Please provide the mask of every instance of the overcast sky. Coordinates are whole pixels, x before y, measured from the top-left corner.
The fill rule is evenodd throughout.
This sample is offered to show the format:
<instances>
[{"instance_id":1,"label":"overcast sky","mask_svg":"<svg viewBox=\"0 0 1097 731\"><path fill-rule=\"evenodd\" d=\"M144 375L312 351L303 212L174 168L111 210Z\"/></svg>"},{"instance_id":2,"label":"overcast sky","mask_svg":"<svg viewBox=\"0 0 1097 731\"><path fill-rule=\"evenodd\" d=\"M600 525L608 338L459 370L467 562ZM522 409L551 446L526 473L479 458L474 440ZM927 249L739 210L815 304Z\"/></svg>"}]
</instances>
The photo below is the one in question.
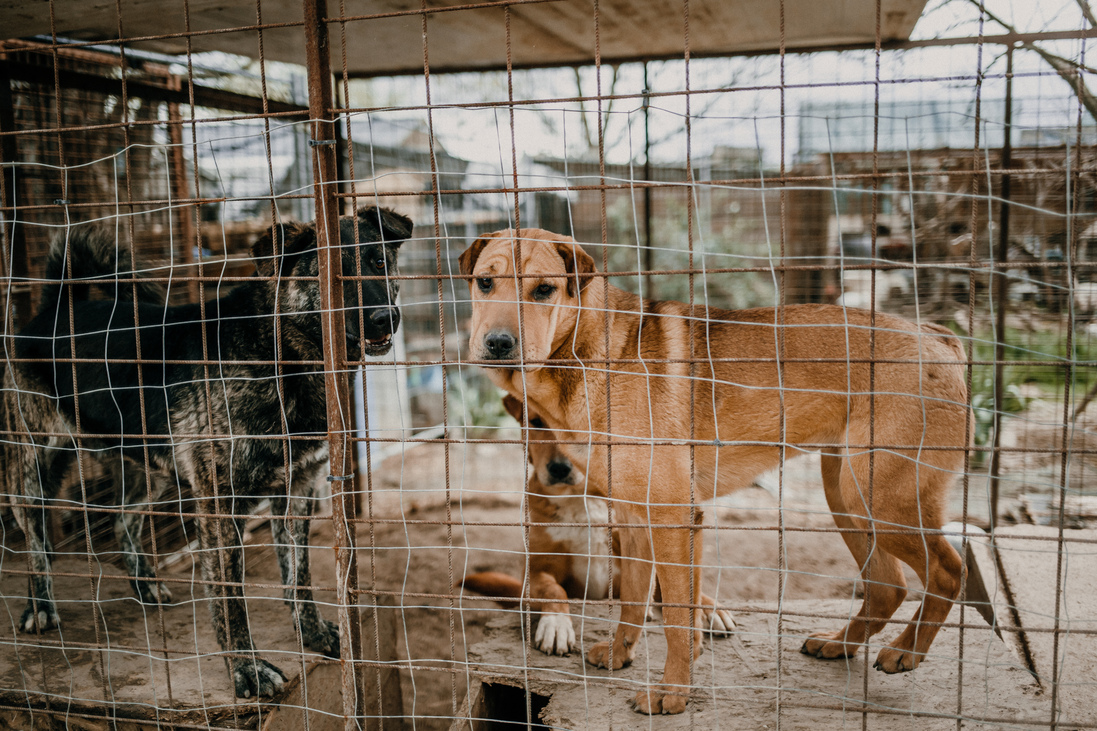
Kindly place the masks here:
<instances>
[{"instance_id":1,"label":"overcast sky","mask_svg":"<svg viewBox=\"0 0 1097 731\"><path fill-rule=\"evenodd\" d=\"M434 111L433 122L438 141L451 153L509 171L512 157L544 156L586 159L591 154L578 103L553 102L515 107L513 142L508 108L470 109L459 105L482 101L507 101L505 74L432 75L431 100L434 105L455 105ZM975 76L981 68L986 78L981 93L984 140L1000 140L1005 62L1001 45L930 48L881 55L879 92L883 113L901 113L906 119L936 113L933 124L953 130L952 139L970 138L966 145L974 145ZM716 145L756 149L769 167L779 163L782 146L780 71L776 56L754 58L698 59L690 63L690 89L720 92L692 94L689 101L692 126L688 149L695 158L708 154ZM791 161L798 148L799 114L810 105L814 114L824 114L828 104L843 103L841 114L854 114L859 106L870 119L876 94L874 53L870 51L785 56L784 133L785 161ZM1019 50L1015 55L1016 128L1059 127L1078 123L1077 103L1066 84L1035 54ZM987 9L1023 31L1080 29L1085 25L1075 0L988 0ZM607 160L619 162L643 159L643 117L639 98L618 100L603 108ZM594 68L581 69L579 89L572 69L519 72L514 73L514 99L521 101L595 94ZM679 161L686 157L685 98L679 95L653 98L651 121L654 160ZM966 0L930 0L911 37L915 38L978 36L978 5ZM422 78L379 79L358 86L351 99L352 106L415 105L426 103ZM684 63L674 61L649 63L649 83L653 91L671 93L684 90ZM643 88L643 67L637 63L619 68L616 94L638 94ZM1059 55L1077 59L1093 42L1061 41L1046 46ZM594 104L587 102L586 122L594 139ZM1004 28L988 19L983 26L986 35L1002 33ZM609 93L612 69L602 68L602 92ZM825 149L830 141L815 139L813 149ZM425 118L424 111L392 113Z\"/></svg>"}]
</instances>

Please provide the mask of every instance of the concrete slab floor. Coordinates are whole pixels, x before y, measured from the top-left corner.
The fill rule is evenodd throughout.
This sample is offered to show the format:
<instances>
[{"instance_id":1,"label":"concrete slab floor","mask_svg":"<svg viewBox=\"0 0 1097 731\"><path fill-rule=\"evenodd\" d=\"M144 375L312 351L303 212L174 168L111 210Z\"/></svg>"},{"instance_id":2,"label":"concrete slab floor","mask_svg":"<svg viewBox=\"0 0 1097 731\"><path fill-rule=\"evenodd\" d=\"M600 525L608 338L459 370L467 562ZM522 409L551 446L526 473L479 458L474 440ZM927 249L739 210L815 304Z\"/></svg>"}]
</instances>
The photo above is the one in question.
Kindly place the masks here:
<instances>
[{"instance_id":1,"label":"concrete slab floor","mask_svg":"<svg viewBox=\"0 0 1097 731\"><path fill-rule=\"evenodd\" d=\"M705 640L705 652L695 665L694 689L686 714L653 718L634 713L625 703L645 684L660 677L666 649L661 624L648 622L633 666L612 673L587 666L579 652L567 657L550 657L522 646L518 612L501 612L489 622L486 640L468 650L473 673L484 682L522 686L549 698L540 718L548 727L576 729L776 728L797 729L863 728L862 710L868 712L863 727L937 729L970 728L1048 728L1052 721L1049 691L1037 684L1022 662L970 608L963 611L964 630L950 626L941 630L926 661L914 672L889 676L870 668L877 650L901 631L901 624L892 624L877 637L866 664L864 649L850 660L823 661L800 654L799 649L808 632L841 627L860 600L786 601L782 608L779 643L776 603L758 602L735 605L739 631L734 638ZM612 628L608 606L573 608L584 649L609 636ZM1090 684L1088 696L1074 693L1057 718L1061 728L1094 723L1097 715L1097 685ZM905 620L913 615L917 605L908 601L894 616ZM961 610L954 608L948 622L959 623ZM776 668L779 646L781 669Z\"/></svg>"},{"instance_id":2,"label":"concrete slab floor","mask_svg":"<svg viewBox=\"0 0 1097 731\"><path fill-rule=\"evenodd\" d=\"M1003 636L1013 645L1018 657L1027 658L1048 698L1054 693L1065 717L1097 725L1097 682L1092 671L1092 658L1097 655L1097 530L1064 530L1060 545L1058 528L1050 526L1018 525L998 529L995 536L998 558L998 582L991 589L998 621L1015 631L1006 631ZM986 566L988 556L984 550L981 565ZM1076 716L1081 709L1088 709L1087 715ZM984 576L994 578L995 574L984 571Z\"/></svg>"}]
</instances>

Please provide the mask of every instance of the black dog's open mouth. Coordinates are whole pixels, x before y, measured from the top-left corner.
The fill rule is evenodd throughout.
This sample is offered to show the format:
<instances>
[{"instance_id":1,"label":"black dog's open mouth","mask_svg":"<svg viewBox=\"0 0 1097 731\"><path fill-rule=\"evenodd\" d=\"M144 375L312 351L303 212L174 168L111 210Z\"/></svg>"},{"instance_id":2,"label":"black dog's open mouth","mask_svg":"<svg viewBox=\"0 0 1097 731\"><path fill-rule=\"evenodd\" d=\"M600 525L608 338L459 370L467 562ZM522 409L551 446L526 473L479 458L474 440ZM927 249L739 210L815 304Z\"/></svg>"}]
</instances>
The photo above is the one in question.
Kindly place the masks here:
<instances>
[{"instance_id":1,"label":"black dog's open mouth","mask_svg":"<svg viewBox=\"0 0 1097 731\"><path fill-rule=\"evenodd\" d=\"M379 338L373 339L366 339L365 344L366 348L386 347L390 346L392 342L392 334L387 334Z\"/></svg>"},{"instance_id":2,"label":"black dog's open mouth","mask_svg":"<svg viewBox=\"0 0 1097 731\"><path fill-rule=\"evenodd\" d=\"M391 333L372 339L365 339L360 341L361 343L363 352L368 355L382 355L388 352L392 345L393 341Z\"/></svg>"}]
</instances>

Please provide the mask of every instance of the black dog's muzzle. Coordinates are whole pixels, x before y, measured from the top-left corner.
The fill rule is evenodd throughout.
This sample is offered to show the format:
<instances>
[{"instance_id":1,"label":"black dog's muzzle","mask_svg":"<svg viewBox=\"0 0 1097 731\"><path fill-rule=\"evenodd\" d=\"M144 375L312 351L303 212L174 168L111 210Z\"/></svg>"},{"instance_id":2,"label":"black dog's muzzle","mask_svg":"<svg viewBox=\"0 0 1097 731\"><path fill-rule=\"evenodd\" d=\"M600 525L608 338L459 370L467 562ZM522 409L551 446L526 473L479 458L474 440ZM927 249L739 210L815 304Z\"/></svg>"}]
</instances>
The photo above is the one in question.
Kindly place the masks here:
<instances>
[{"instance_id":1,"label":"black dog's muzzle","mask_svg":"<svg viewBox=\"0 0 1097 731\"><path fill-rule=\"evenodd\" d=\"M384 355L392 345L392 336L398 329L400 322L400 310L394 307L382 307L374 309L367 310L365 320L365 333L359 333L357 318L347 317L347 342L353 352L361 346L366 355Z\"/></svg>"},{"instance_id":2,"label":"black dog's muzzle","mask_svg":"<svg viewBox=\"0 0 1097 731\"><path fill-rule=\"evenodd\" d=\"M368 320L376 332L382 337L394 334L399 327L400 319L400 313L398 309L393 307L387 307L374 310L369 314Z\"/></svg>"}]
</instances>

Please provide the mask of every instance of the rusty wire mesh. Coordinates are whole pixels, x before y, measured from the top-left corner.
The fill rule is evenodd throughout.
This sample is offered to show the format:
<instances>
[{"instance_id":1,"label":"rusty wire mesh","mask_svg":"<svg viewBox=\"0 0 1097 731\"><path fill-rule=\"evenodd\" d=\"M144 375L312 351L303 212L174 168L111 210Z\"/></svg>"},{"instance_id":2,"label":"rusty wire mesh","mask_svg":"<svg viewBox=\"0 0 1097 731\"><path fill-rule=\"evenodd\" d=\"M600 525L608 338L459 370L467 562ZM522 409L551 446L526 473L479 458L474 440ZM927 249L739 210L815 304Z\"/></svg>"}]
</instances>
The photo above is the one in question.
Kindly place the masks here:
<instances>
[{"instance_id":1,"label":"rusty wire mesh","mask_svg":"<svg viewBox=\"0 0 1097 731\"><path fill-rule=\"evenodd\" d=\"M1091 546L1096 544L1092 421L1097 303L1097 153L1087 52L1096 31L1087 1L1030 19L999 2L912 3L923 16L910 39L884 36L893 4L875 0L875 37L850 44L786 38L786 23L804 4L773 3L773 43L716 54L704 47L705 4L534 0L460 5L261 2L221 15L184 3L164 9L160 28L126 1L83 18L77 6L50 0L44 32L0 42L0 209L5 350L0 596L11 622L0 623L0 718L11 727L316 728L483 728L497 722L579 728L841 726L1095 728L1097 712L1084 659L1093 642ZM876 348L876 312L949 327L962 342L969 422L963 444L890 443L875 434L893 414L871 412L869 433L840 443L870 456L866 500L873 505L875 454L964 450L964 463L941 514L977 530L959 534L967 604L956 603L920 668L902 676L876 673L870 664L915 608L905 603L862 652L830 663L796 653L809 632L850 621L873 574L859 575L844 540L927 540L941 531L834 524L820 478L820 456L834 441L764 441L782 454L775 469L715 501L688 498L703 487L696 454L709 447L692 412L684 432L647 438L644 445L690 451L686 519L652 528L612 501L624 428L602 413L604 430L531 437L507 413L469 336L474 279L461 271L458 256L484 233L522 226L574 236L598 265L590 287L731 310L811 303L868 309L871 324L868 355L780 357L780 368L868 365L869 378L910 362ZM635 716L624 701L660 678L666 649L659 617L646 622L632 667L610 674L583 662L591 644L609 637L623 602L591 588L621 572L610 551L621 529L686 530L704 590L736 618L736 632L704 641L683 720ZM141 353L161 336L155 318L102 331L135 334L136 353L37 355L20 350L24 329L44 307L50 242L70 240L96 222L116 244L116 265L89 299L132 308L141 284L163 287L161 306L207 324L187 358ZM313 276L258 274L288 290L316 286L323 328L313 355L283 357L284 311L261 313L255 337L273 332L271 358L239 357L219 345L222 299L257 282L253 244L288 220L309 222L320 251ZM155 429L158 405L144 400L129 428L82 431L79 417L29 429L21 375L46 366L63 375L110 364L106 393L142 390L144 373L192 368L197 402L151 390L171 415L194 410L186 429ZM457 586L471 572L502 571L529 593L537 557L570 551L583 567L566 593L577 645L568 657L539 650L538 617ZM557 506L546 544L544 516L525 494L528 458L543 445L575 453L609 446L605 482L580 515ZM362 242L327 234L372 205L390 208L415 222L396 260L373 272L332 254ZM255 651L285 673L275 693L245 699L224 667L252 657L251 648L221 644L208 605L241 593ZM312 583L298 586L279 573L293 525L305 515L277 508L306 449L324 464L303 502L311 512ZM258 444L274 444L274 484L236 496L245 476L215 470L205 495L184 478L197 450L232 445L235 470ZM348 357L346 332L363 333L370 313L343 301L398 281L400 326L385 356ZM707 367L758 364L752 357L690 357L694 342L718 317L690 320L689 350L585 363L594 371L685 367L692 404ZM259 432L212 423L216 392L232 411L233 367L271 367ZM139 602L126 569L128 530L147 522L141 552L171 599ZM623 49L615 22L658 4L676 50L651 52L638 32ZM282 605L309 593L338 631L340 660L310 647L308 622ZM358 49L409 27L423 63L409 70L395 55L362 72ZM309 404L325 429L293 431L283 389L303 372L316 373ZM454 61L452 32L463 24L495 31L490 62ZM61 627L25 627L35 581L49 577ZM53 562L43 571L13 513L39 507ZM530 14L557 5L584 22L582 39L562 38ZM65 285L57 343L78 340L77 280ZM200 541L201 526L229 518L222 540L242 545L239 574L225 567L225 545ZM580 53L560 62L529 60L530 34ZM23 470L31 441L64 456L57 469ZM511 363L531 369L563 364L537 358ZM66 413L66 393L52 392L50 409ZM516 309L520 331L530 328L526 303ZM789 332L776 310L777 348ZM166 442L174 467L155 462ZM130 438L125 459L109 445Z\"/></svg>"}]
</instances>

